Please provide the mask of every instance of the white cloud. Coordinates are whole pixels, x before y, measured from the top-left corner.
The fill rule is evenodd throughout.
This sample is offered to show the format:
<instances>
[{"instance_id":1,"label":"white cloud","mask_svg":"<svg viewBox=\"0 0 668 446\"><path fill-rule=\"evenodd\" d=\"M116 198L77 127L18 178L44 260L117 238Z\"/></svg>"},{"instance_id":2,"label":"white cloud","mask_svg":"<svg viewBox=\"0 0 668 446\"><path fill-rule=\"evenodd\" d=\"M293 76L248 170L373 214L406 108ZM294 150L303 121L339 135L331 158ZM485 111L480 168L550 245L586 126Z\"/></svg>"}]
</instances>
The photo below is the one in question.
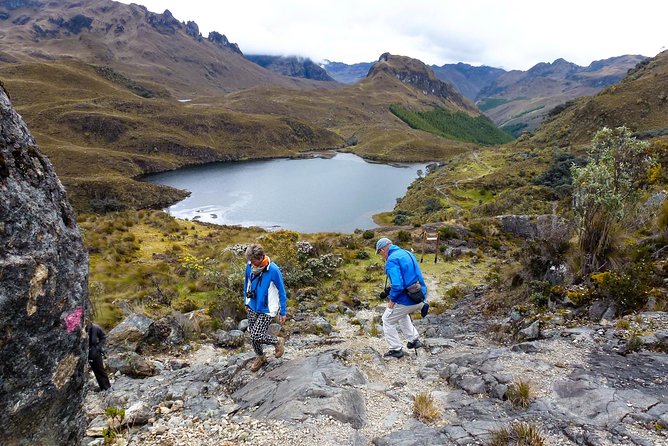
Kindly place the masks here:
<instances>
[{"instance_id":1,"label":"white cloud","mask_svg":"<svg viewBox=\"0 0 668 446\"><path fill-rule=\"evenodd\" d=\"M592 61L625 54L655 55L668 45L668 36L663 22L668 15L668 3L651 0L638 0L634 2L615 0L602 1L564 0L553 2L514 0L412 0L314 0L248 0L233 2L197 0L137 0L155 13L169 9L179 21L195 20L204 35L214 30L224 34L247 54L301 55L317 60L326 59L348 63L375 61L384 51L413 57L430 64L465 63L525 70L540 62L551 62L560 57L583 66Z\"/></svg>"}]
</instances>

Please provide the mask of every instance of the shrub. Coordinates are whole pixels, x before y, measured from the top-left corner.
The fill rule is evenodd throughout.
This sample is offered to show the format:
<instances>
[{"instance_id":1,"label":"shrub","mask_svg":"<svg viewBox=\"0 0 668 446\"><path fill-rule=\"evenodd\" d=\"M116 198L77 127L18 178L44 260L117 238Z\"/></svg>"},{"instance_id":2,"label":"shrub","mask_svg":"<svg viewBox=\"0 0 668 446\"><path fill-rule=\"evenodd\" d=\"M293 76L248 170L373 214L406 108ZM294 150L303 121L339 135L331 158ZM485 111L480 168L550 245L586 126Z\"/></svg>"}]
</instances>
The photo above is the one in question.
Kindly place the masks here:
<instances>
[{"instance_id":1,"label":"shrub","mask_svg":"<svg viewBox=\"0 0 668 446\"><path fill-rule=\"evenodd\" d=\"M625 314L642 309L647 302L652 281L651 263L642 261L628 265L623 271L609 271L593 274L590 277L595 287L595 291L598 296L615 303L620 313Z\"/></svg>"},{"instance_id":2,"label":"shrub","mask_svg":"<svg viewBox=\"0 0 668 446\"><path fill-rule=\"evenodd\" d=\"M479 235L484 235L485 231L483 224L479 222L473 222L469 224L469 230L473 233Z\"/></svg>"},{"instance_id":3,"label":"shrub","mask_svg":"<svg viewBox=\"0 0 668 446\"><path fill-rule=\"evenodd\" d=\"M393 219L393 223L396 225L400 226L405 225L409 222L409 216L405 214L396 214Z\"/></svg>"},{"instance_id":4,"label":"shrub","mask_svg":"<svg viewBox=\"0 0 668 446\"><path fill-rule=\"evenodd\" d=\"M439 230L439 239L443 241L455 238L459 237L455 229L449 226L442 226Z\"/></svg>"},{"instance_id":5,"label":"shrub","mask_svg":"<svg viewBox=\"0 0 668 446\"><path fill-rule=\"evenodd\" d=\"M365 260L370 258L370 253L364 250L359 250L356 254L355 258L359 260Z\"/></svg>"},{"instance_id":6,"label":"shrub","mask_svg":"<svg viewBox=\"0 0 668 446\"><path fill-rule=\"evenodd\" d=\"M260 238L260 242L264 249L266 254L274 260L280 265L286 265L297 261L297 243L299 236L297 232L286 230L280 230Z\"/></svg>"},{"instance_id":7,"label":"shrub","mask_svg":"<svg viewBox=\"0 0 668 446\"><path fill-rule=\"evenodd\" d=\"M362 235L363 239L370 240L368 239L373 239L375 235L374 231L370 230L365 230Z\"/></svg>"},{"instance_id":8,"label":"shrub","mask_svg":"<svg viewBox=\"0 0 668 446\"><path fill-rule=\"evenodd\" d=\"M397 242L402 243L410 242L411 240L411 236L410 232L402 230L399 230L397 234Z\"/></svg>"},{"instance_id":9,"label":"shrub","mask_svg":"<svg viewBox=\"0 0 668 446\"><path fill-rule=\"evenodd\" d=\"M434 197L428 197L424 202L424 212L427 213L432 213L437 211L441 209L442 207L441 203L439 199Z\"/></svg>"},{"instance_id":10,"label":"shrub","mask_svg":"<svg viewBox=\"0 0 668 446\"><path fill-rule=\"evenodd\" d=\"M555 154L554 160L549 169L537 177L533 180L533 184L551 187L561 192L568 188L572 183L571 166L581 167L585 165L585 161L569 153L561 152Z\"/></svg>"},{"instance_id":11,"label":"shrub","mask_svg":"<svg viewBox=\"0 0 668 446\"><path fill-rule=\"evenodd\" d=\"M529 383L523 380L519 380L512 383L508 388L506 395L508 399L513 405L513 406L525 409L531 404L533 397L533 392Z\"/></svg>"},{"instance_id":12,"label":"shrub","mask_svg":"<svg viewBox=\"0 0 668 446\"><path fill-rule=\"evenodd\" d=\"M616 328L620 330L628 330L630 327L630 323L628 320L624 319L618 319L615 325Z\"/></svg>"},{"instance_id":13,"label":"shrub","mask_svg":"<svg viewBox=\"0 0 668 446\"><path fill-rule=\"evenodd\" d=\"M649 167L653 164L652 158L647 155L649 144L635 139L627 128L621 127L613 130L605 128L597 132L588 151L590 163L583 167L571 167L573 179L573 200L579 228L579 246L581 258L581 271L583 275L599 270L608 263L608 259L611 253L612 235L616 226L632 213L637 202L636 196Z\"/></svg>"},{"instance_id":14,"label":"shrub","mask_svg":"<svg viewBox=\"0 0 668 446\"><path fill-rule=\"evenodd\" d=\"M422 392L417 394L414 402L413 413L418 420L425 422L432 422L439 418L440 414L440 411L431 393L426 392Z\"/></svg>"}]
</instances>

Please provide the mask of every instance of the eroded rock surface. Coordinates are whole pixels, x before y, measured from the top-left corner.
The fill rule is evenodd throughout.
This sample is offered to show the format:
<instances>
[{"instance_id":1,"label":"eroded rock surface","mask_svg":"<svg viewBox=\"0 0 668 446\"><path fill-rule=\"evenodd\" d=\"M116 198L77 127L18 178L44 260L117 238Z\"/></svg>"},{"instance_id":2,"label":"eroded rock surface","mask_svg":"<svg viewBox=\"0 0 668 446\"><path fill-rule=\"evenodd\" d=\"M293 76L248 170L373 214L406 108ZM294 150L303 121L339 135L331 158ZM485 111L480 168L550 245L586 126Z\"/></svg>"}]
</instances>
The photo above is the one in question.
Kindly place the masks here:
<instances>
[{"instance_id":1,"label":"eroded rock surface","mask_svg":"<svg viewBox=\"0 0 668 446\"><path fill-rule=\"evenodd\" d=\"M72 208L50 162L40 151L22 119L13 109L5 90L0 87L0 411L2 418L0 425L0 443L5 444L27 444L69 445L78 444L83 433L83 419L81 408L83 397L84 371L87 349L83 325L88 304L87 275L87 256Z\"/></svg>"}]
</instances>

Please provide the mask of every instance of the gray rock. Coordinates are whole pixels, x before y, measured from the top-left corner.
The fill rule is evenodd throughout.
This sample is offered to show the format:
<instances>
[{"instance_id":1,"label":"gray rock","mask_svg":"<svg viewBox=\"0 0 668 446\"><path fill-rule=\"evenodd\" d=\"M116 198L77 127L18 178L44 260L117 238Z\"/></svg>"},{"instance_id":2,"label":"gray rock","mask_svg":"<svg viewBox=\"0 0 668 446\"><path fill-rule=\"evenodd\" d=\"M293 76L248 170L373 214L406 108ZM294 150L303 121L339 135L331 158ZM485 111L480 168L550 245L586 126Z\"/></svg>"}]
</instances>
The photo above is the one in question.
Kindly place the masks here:
<instances>
[{"instance_id":1,"label":"gray rock","mask_svg":"<svg viewBox=\"0 0 668 446\"><path fill-rule=\"evenodd\" d=\"M345 366L339 359L341 351L328 351L315 356L295 359L269 372L235 392L232 396L242 410L252 410L250 415L256 418L265 418L298 421L309 417L326 415L345 423L349 423L354 428L359 429L366 424L366 408L362 394L352 386L366 384L366 379L356 367Z\"/></svg>"},{"instance_id":2,"label":"gray rock","mask_svg":"<svg viewBox=\"0 0 668 446\"><path fill-rule=\"evenodd\" d=\"M374 438L371 443L376 446L440 446L449 444L448 437L437 430L421 423L415 422L406 429L393 432L381 437Z\"/></svg>"},{"instance_id":3,"label":"gray rock","mask_svg":"<svg viewBox=\"0 0 668 446\"><path fill-rule=\"evenodd\" d=\"M185 341L185 333L182 325L176 316L166 316L152 323L149 327L145 342L155 348L162 349L166 349L182 345Z\"/></svg>"},{"instance_id":4,"label":"gray rock","mask_svg":"<svg viewBox=\"0 0 668 446\"><path fill-rule=\"evenodd\" d=\"M515 352L533 353L540 352L541 350L539 346L534 342L523 342L525 343L516 344L511 347L511 350Z\"/></svg>"},{"instance_id":5,"label":"gray rock","mask_svg":"<svg viewBox=\"0 0 668 446\"><path fill-rule=\"evenodd\" d=\"M108 369L112 371L112 373L117 371L125 375L137 378L142 378L158 374L155 364L146 358L132 351L127 352L116 352L109 354L109 355L105 363Z\"/></svg>"},{"instance_id":6,"label":"gray rock","mask_svg":"<svg viewBox=\"0 0 668 446\"><path fill-rule=\"evenodd\" d=\"M237 328L239 328L237 329L244 332L248 329L249 323L248 319L244 319L240 321Z\"/></svg>"},{"instance_id":7,"label":"gray rock","mask_svg":"<svg viewBox=\"0 0 668 446\"><path fill-rule=\"evenodd\" d=\"M148 421L154 414L150 407L146 403L142 401L138 401L128 407L125 412L125 418L122 425L132 427L146 424Z\"/></svg>"},{"instance_id":8,"label":"gray rock","mask_svg":"<svg viewBox=\"0 0 668 446\"><path fill-rule=\"evenodd\" d=\"M571 226L566 220L556 215L550 214L545 215L504 215L496 217L503 232L509 233L521 238L532 239L561 241L565 242L570 238Z\"/></svg>"},{"instance_id":9,"label":"gray rock","mask_svg":"<svg viewBox=\"0 0 668 446\"><path fill-rule=\"evenodd\" d=\"M133 313L128 316L111 330L107 333L107 348L111 351L136 351L139 345L145 341L148 335L149 329L153 323L153 320L143 315Z\"/></svg>"},{"instance_id":10,"label":"gray rock","mask_svg":"<svg viewBox=\"0 0 668 446\"><path fill-rule=\"evenodd\" d=\"M481 377L477 376L469 375L465 375L455 382L457 385L471 395L478 394L482 394L486 393L486 386L484 381Z\"/></svg>"},{"instance_id":11,"label":"gray rock","mask_svg":"<svg viewBox=\"0 0 668 446\"><path fill-rule=\"evenodd\" d=\"M22 119L14 110L4 89L0 85L0 333L0 411L3 419L0 425L0 438L3 444L33 444L66 445L78 444L83 437L85 423L81 409L85 380L84 367L87 357L87 341L83 325L88 307L88 257L73 210L48 158L42 154Z\"/></svg>"},{"instance_id":12,"label":"gray rock","mask_svg":"<svg viewBox=\"0 0 668 446\"><path fill-rule=\"evenodd\" d=\"M519 331L519 337L525 340L530 341L538 339L540 335L540 321L536 320L529 326Z\"/></svg>"},{"instance_id":13,"label":"gray rock","mask_svg":"<svg viewBox=\"0 0 668 446\"><path fill-rule=\"evenodd\" d=\"M243 331L237 330L232 330L227 332L220 330L218 330L212 334L212 336L216 345L226 348L238 348L243 346L245 339Z\"/></svg>"}]
</instances>

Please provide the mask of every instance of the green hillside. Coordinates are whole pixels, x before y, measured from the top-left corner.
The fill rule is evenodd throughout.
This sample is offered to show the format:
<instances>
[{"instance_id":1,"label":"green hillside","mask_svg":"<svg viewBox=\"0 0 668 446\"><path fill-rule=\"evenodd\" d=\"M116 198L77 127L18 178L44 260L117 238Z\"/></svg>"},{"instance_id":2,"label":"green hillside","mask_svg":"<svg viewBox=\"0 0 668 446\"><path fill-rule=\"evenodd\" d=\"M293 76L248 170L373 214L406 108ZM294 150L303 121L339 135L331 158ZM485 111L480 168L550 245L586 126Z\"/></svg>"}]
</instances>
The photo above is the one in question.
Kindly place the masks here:
<instances>
[{"instance_id":1,"label":"green hillside","mask_svg":"<svg viewBox=\"0 0 668 446\"><path fill-rule=\"evenodd\" d=\"M430 111L412 111L394 104L390 106L391 112L398 117L412 128L435 134L445 138L485 145L492 145L506 143L514 139L501 130L488 118L483 115L472 117L463 112L452 112L439 107Z\"/></svg>"}]
</instances>

